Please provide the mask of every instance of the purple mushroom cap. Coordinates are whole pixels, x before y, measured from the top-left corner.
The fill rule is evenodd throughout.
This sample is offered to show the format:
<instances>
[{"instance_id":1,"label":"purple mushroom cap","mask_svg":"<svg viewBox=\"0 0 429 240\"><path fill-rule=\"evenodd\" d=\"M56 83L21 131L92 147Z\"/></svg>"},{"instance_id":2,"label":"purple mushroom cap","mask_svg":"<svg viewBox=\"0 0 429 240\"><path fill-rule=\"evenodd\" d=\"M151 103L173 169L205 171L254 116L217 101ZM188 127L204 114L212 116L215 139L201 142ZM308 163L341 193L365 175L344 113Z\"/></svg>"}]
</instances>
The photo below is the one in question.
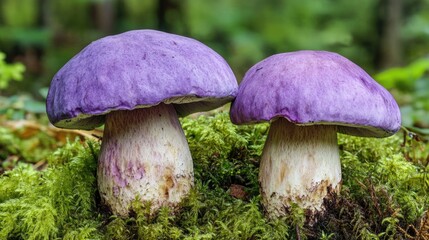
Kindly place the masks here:
<instances>
[{"instance_id":1,"label":"purple mushroom cap","mask_svg":"<svg viewBox=\"0 0 429 240\"><path fill-rule=\"evenodd\" d=\"M238 94L231 107L231 119L234 124L242 124L267 121L280 117L287 118L290 122L300 125L311 125L322 124L337 125L339 132L356 136L379 137L390 136L399 130L401 123L400 109L391 94L374 80L361 68L349 60L335 53L320 51L299 51L274 55L254 65L246 74L239 87Z\"/></svg>"},{"instance_id":2,"label":"purple mushroom cap","mask_svg":"<svg viewBox=\"0 0 429 240\"><path fill-rule=\"evenodd\" d=\"M49 119L55 126L65 128L92 129L104 123L104 117L107 112L118 110L128 110L156 105L162 102L174 104L179 115L183 116L198 111L209 110L220 106L232 100L236 95L238 86L234 74L224 59L214 51L205 45L193 39L185 37L153 30L135 30L116 35L105 37L91 43L62 67L53 77L47 98L47 111Z\"/></svg>"}]
</instances>

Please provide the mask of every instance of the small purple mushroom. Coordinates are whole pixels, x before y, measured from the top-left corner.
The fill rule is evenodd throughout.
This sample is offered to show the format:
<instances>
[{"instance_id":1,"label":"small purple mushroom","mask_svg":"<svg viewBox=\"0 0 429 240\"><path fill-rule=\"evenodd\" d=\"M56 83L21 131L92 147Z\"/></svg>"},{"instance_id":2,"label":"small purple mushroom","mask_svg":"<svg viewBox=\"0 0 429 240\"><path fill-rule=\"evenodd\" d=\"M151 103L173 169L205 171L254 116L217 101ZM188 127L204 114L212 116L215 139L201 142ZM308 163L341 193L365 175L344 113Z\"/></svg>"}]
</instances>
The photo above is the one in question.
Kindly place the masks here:
<instances>
[{"instance_id":1,"label":"small purple mushroom","mask_svg":"<svg viewBox=\"0 0 429 240\"><path fill-rule=\"evenodd\" d=\"M138 198L142 201L152 201L152 211L162 206L175 207L193 186L193 168L192 159L184 133L178 120L178 116L184 116L193 112L209 110L220 106L230 101L235 97L238 86L232 70L223 58L207 46L193 39L152 30L135 30L97 40L86 47L59 70L52 80L47 99L47 111L50 121L56 126L62 128L92 129L105 123L103 139L98 166L98 187L103 202L116 214L122 216L128 215L132 201Z\"/></svg>"},{"instance_id":2,"label":"small purple mushroom","mask_svg":"<svg viewBox=\"0 0 429 240\"><path fill-rule=\"evenodd\" d=\"M341 182L341 170L337 140L337 132L351 135L367 137L386 137L392 135L399 130L401 122L400 112L397 104L389 92L371 78L367 73L354 63L337 54L323 51L299 51L274 55L258 63L247 72L239 87L238 94L231 107L231 121L236 124L244 124L271 121L271 125L261 158L259 178L263 205L269 217L284 216L293 202L305 209L309 210L310 217L325 211L322 201L339 193Z\"/></svg>"}]
</instances>

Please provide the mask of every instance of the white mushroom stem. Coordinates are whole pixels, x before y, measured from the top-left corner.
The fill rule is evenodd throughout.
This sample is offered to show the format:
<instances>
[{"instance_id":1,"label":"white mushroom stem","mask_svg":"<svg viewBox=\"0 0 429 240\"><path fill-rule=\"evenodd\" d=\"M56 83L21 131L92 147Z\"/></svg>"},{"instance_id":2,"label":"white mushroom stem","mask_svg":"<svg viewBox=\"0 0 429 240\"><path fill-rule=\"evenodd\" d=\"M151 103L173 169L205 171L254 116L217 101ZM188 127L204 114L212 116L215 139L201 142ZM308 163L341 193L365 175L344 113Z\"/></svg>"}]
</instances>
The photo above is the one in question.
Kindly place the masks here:
<instances>
[{"instance_id":1,"label":"white mushroom stem","mask_svg":"<svg viewBox=\"0 0 429 240\"><path fill-rule=\"evenodd\" d=\"M137 199L143 202L148 201L152 203L152 211L162 206L176 206L189 192L193 184L193 165L189 147L175 110L172 105L160 104L156 106L128 111L120 111L112 112L107 115L98 167L98 184L102 201L111 209L113 213L122 216L127 216L130 210L131 203Z\"/></svg>"},{"instance_id":2,"label":"white mushroom stem","mask_svg":"<svg viewBox=\"0 0 429 240\"><path fill-rule=\"evenodd\" d=\"M335 126L320 125L306 126L298 126L281 117L271 124L269 134L265 144L261 160L259 179L261 190L263 204L268 216L275 217L286 215L293 202L299 206L310 211L310 216L324 211L323 204L324 199L332 196L332 193L338 193L341 185L341 169L337 139L337 132Z\"/></svg>"}]
</instances>

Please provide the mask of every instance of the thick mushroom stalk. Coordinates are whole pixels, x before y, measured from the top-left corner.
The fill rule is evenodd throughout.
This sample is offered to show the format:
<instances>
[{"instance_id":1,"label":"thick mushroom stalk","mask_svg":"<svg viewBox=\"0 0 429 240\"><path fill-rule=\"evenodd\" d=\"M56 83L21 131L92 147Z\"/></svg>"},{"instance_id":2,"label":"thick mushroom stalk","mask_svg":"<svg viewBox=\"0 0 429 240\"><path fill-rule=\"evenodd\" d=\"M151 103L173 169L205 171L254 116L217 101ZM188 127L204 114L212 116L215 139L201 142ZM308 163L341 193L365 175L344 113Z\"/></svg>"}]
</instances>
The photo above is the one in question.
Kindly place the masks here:
<instances>
[{"instance_id":1,"label":"thick mushroom stalk","mask_svg":"<svg viewBox=\"0 0 429 240\"><path fill-rule=\"evenodd\" d=\"M323 212L323 200L331 196L333 192L338 193L341 183L341 169L337 139L337 135L336 126L321 125L307 126L298 126L283 118L279 118L272 123L267 140L265 144L261 161L259 178L262 196L262 202L269 217L276 217L284 215L288 212L288 208L294 203L303 208L311 211L310 215ZM312 216L309 219L311 222Z\"/></svg>"},{"instance_id":2,"label":"thick mushroom stalk","mask_svg":"<svg viewBox=\"0 0 429 240\"><path fill-rule=\"evenodd\" d=\"M115 111L107 114L98 168L98 184L102 201L111 209L113 213L122 216L127 216L130 210L130 205L137 197L141 201L151 201L152 211L166 205L174 207L187 195L193 185L193 168L192 159L186 139L173 105L161 104L156 106L128 111Z\"/></svg>"}]
</instances>

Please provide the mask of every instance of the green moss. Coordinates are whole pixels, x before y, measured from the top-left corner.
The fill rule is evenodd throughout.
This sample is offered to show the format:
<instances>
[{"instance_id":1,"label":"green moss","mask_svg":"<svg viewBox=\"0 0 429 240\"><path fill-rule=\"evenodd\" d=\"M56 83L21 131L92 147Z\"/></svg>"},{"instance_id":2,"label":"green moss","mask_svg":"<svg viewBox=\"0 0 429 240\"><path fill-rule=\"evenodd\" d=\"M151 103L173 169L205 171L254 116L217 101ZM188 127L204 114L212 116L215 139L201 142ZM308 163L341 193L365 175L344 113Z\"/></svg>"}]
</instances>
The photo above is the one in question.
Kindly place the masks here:
<instances>
[{"instance_id":1,"label":"green moss","mask_svg":"<svg viewBox=\"0 0 429 240\"><path fill-rule=\"evenodd\" d=\"M391 204L390 208L395 209L399 209L404 221L408 224L412 224L417 219L422 216L424 211L428 210L429 202L428 194L429 188L427 177L429 173L428 163L423 164L419 163L422 159L406 159L402 140L400 137L396 136L385 139L370 139L342 136L340 139L340 145L343 149L342 153L343 181L345 185L355 199L364 199L368 197L368 193L374 192L374 194L385 195L387 204ZM383 208L383 202L379 205Z\"/></svg>"},{"instance_id":2,"label":"green moss","mask_svg":"<svg viewBox=\"0 0 429 240\"><path fill-rule=\"evenodd\" d=\"M0 179L0 227L0 239L14 238L21 239L50 239L62 236L67 237L85 235L95 232L98 225L95 205L96 193L95 180L96 160L92 148L82 146L79 141L67 143L64 147L56 151L51 158L52 164L47 170L40 172L25 164L3 174ZM95 144L88 142L89 146L96 146Z\"/></svg>"},{"instance_id":3,"label":"green moss","mask_svg":"<svg viewBox=\"0 0 429 240\"><path fill-rule=\"evenodd\" d=\"M113 216L100 205L96 185L96 161L100 143L90 142L83 144L78 141L70 142L49 156L49 168L43 171L36 171L29 165L21 165L0 176L0 239L218 239L298 239L355 239L404 239L404 232L409 225L419 229L418 224L429 205L428 190L428 177L427 146L408 137L404 140L401 134L385 139L360 138L340 135L339 140L343 172L343 187L340 196L327 204L330 213L314 227L305 226L305 212L297 207L293 207L290 215L282 219L268 221L264 216L260 202L257 179L260 156L269 126L265 124L238 127L230 123L228 114L222 113L213 116L202 116L196 119L184 118L182 122L194 160L196 182L191 194L183 201L178 212L173 214L165 207L156 214L149 214L149 204L142 205L137 202L133 205L134 214L126 220ZM244 186L244 191L239 200L233 197L232 185ZM409 232L412 237L419 233Z\"/></svg>"}]
</instances>

